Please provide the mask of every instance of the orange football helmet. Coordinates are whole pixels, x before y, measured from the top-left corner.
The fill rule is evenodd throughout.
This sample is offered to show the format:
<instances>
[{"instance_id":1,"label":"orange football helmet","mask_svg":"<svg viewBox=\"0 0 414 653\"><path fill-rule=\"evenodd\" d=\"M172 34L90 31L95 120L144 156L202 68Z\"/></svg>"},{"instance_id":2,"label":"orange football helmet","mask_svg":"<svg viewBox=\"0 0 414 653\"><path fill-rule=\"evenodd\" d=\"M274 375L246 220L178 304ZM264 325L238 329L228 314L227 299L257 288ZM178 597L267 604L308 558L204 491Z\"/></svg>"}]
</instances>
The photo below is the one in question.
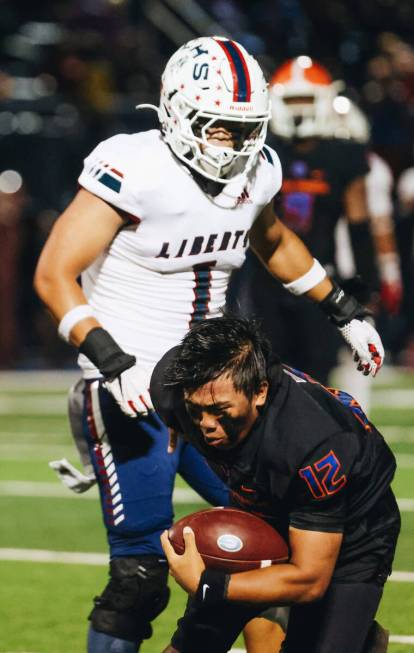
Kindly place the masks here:
<instances>
[{"instance_id":1,"label":"orange football helmet","mask_svg":"<svg viewBox=\"0 0 414 653\"><path fill-rule=\"evenodd\" d=\"M270 88L272 108L271 129L275 134L288 138L326 137L331 135L332 131L331 123L334 117L333 102L339 91L343 86L342 82L335 82L328 71L320 64L305 55L287 61L275 71L270 82Z\"/></svg>"}]
</instances>

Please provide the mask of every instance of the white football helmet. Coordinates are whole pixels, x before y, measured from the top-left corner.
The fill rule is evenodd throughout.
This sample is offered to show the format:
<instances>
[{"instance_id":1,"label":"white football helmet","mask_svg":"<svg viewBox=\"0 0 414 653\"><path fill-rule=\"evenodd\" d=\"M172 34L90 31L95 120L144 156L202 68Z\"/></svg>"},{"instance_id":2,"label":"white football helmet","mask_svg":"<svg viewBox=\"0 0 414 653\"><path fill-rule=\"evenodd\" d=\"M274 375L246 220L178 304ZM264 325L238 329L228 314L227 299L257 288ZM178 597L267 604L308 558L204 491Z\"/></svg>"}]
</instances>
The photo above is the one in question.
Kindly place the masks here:
<instances>
[{"instance_id":1,"label":"white football helmet","mask_svg":"<svg viewBox=\"0 0 414 653\"><path fill-rule=\"evenodd\" d=\"M220 37L202 37L184 44L169 60L162 76L159 116L165 140L177 157L206 178L226 184L247 174L254 164L258 154L264 143L270 114L270 104L267 86L262 70L256 60L237 42ZM208 129L226 125L236 137L234 148L222 147L208 143Z\"/></svg>"},{"instance_id":2,"label":"white football helmet","mask_svg":"<svg viewBox=\"0 0 414 653\"><path fill-rule=\"evenodd\" d=\"M353 101L341 94L334 98L332 107L333 111L333 121L329 123L332 124L332 132L330 135L334 138L341 138L354 140L363 143L367 143L370 138L370 128L369 123L365 115Z\"/></svg>"},{"instance_id":3,"label":"white football helmet","mask_svg":"<svg viewBox=\"0 0 414 653\"><path fill-rule=\"evenodd\" d=\"M330 137L335 119L333 108L333 101L343 86L342 82L334 82L328 71L322 65L312 60L309 56L303 55L286 62L275 71L270 83L270 92L272 108L271 128L274 133L285 138Z\"/></svg>"}]
</instances>

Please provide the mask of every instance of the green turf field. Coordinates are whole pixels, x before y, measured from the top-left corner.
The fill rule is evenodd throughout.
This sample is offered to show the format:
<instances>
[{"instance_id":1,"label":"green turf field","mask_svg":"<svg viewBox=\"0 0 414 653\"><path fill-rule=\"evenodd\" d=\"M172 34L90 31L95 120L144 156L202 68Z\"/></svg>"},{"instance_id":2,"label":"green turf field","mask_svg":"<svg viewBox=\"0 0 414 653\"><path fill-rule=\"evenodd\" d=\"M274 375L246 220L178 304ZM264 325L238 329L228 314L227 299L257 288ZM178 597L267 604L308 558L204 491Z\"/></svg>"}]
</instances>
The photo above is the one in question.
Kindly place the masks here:
<instances>
[{"instance_id":1,"label":"green turf field","mask_svg":"<svg viewBox=\"0 0 414 653\"><path fill-rule=\"evenodd\" d=\"M39 375L21 377L0 374L0 513L2 517L0 536L0 653L81 653L85 651L86 618L91 607L91 598L103 588L106 582L106 569L103 556L106 551L105 535L100 519L100 511L94 490L80 498L62 487L46 464L49 459L66 457L77 465L77 458L72 448L65 415L65 387L69 382L67 377L55 378ZM395 581L388 582L380 612L380 620L391 632L394 638L406 636L412 640L405 643L392 643L389 650L393 653L414 653L414 374L386 373L376 381L371 418L379 425L396 453L400 465L394 487L402 507L403 528L394 567L395 571L408 573L396 575ZM159 653L167 643L184 605L185 596L171 581L172 597L169 607L154 624L154 637L142 647L143 653ZM177 518L200 507L199 503L182 503L186 496L177 494L176 512ZM77 559L63 554L76 552L94 554ZM47 552L56 552L54 562L45 562L42 555L50 559L52 554ZM184 483L178 480L177 486L184 489Z\"/></svg>"}]
</instances>

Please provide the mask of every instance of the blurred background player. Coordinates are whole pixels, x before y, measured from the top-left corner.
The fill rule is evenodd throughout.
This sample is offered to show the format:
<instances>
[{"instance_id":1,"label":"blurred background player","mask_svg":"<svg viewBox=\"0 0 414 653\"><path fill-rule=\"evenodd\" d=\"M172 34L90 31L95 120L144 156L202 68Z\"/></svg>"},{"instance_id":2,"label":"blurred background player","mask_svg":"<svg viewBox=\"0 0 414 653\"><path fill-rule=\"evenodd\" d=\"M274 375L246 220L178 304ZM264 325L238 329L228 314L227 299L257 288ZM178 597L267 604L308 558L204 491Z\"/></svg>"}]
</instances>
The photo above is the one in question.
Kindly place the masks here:
<instances>
[{"instance_id":1,"label":"blurred background player","mask_svg":"<svg viewBox=\"0 0 414 653\"><path fill-rule=\"evenodd\" d=\"M365 178L368 210L373 237L380 280L380 288L378 300L374 308L383 335L388 346L393 349L394 341L393 328L396 318L399 318L403 299L403 289L400 258L395 236L394 207L393 198L394 180L392 170L385 160L369 148L370 138L370 130L368 122L362 111L347 97L338 94L331 105L336 119L332 123L332 136L354 140L368 146L369 171ZM352 361L347 351L341 349L340 358L340 365L337 370L337 385L351 392L367 413L370 408L371 379L354 373ZM354 259L345 220L340 218L336 228L336 260L339 276L343 279L352 279L356 273Z\"/></svg>"},{"instance_id":2,"label":"blurred background player","mask_svg":"<svg viewBox=\"0 0 414 653\"><path fill-rule=\"evenodd\" d=\"M0 240L3 254L0 263L0 310L2 317L0 321L0 369L9 366L15 359L18 345L20 328L17 318L19 257L22 245L22 226L25 215L25 210L28 200L22 177L16 170L5 170L0 175Z\"/></svg>"},{"instance_id":3,"label":"blurred background player","mask_svg":"<svg viewBox=\"0 0 414 653\"><path fill-rule=\"evenodd\" d=\"M337 119L332 107L339 88L325 68L306 55L286 62L276 70L271 80L272 116L268 141L280 156L284 178L280 194L277 199L281 219L304 240L310 250L330 274L337 275L335 233L336 227L342 215L346 218L356 270L367 290L361 298L367 302L379 289L378 270L368 211L365 178L369 170L365 145L355 141L333 137ZM330 372L336 363L340 340L327 326L313 305L301 298L296 302L264 271L253 254L249 252L242 270L235 276L230 294L230 306L246 314L263 316L263 327L274 346L291 365L308 369L321 383L326 383Z\"/></svg>"},{"instance_id":4,"label":"blurred background player","mask_svg":"<svg viewBox=\"0 0 414 653\"><path fill-rule=\"evenodd\" d=\"M220 38L200 38L183 45L170 59L163 74L159 118L162 128L131 135L121 134L99 144L87 159L79 181L82 189L56 223L41 256L35 278L36 289L58 323L60 335L79 349L85 385L81 392L83 403L83 433L98 481L111 555L111 580L101 596L95 600L89 633L89 652L134 652L151 633L150 621L164 609L168 598L167 571L159 540L159 535L172 521L171 499L175 469L168 460L166 429L154 413L148 388L152 367L167 349L178 342L192 323L216 315L223 306L229 273L243 262L248 237L266 266L295 294L306 294L320 304L359 356L361 369L374 374L381 365L383 352L378 333L363 319L367 311L330 281L321 265L314 260L300 239L274 216L273 199L281 184L280 165L275 151L264 147L269 111L267 84L256 61L236 42ZM76 282L81 274L82 287Z\"/></svg>"},{"instance_id":5,"label":"blurred background player","mask_svg":"<svg viewBox=\"0 0 414 653\"><path fill-rule=\"evenodd\" d=\"M396 189L397 197L397 214L398 218L397 231L398 240L401 256L401 267L403 279L404 290L402 324L402 329L400 335L400 341L402 342L400 364L410 367L414 364L414 299L412 290L414 283L414 167L409 167L399 177Z\"/></svg>"}]
</instances>

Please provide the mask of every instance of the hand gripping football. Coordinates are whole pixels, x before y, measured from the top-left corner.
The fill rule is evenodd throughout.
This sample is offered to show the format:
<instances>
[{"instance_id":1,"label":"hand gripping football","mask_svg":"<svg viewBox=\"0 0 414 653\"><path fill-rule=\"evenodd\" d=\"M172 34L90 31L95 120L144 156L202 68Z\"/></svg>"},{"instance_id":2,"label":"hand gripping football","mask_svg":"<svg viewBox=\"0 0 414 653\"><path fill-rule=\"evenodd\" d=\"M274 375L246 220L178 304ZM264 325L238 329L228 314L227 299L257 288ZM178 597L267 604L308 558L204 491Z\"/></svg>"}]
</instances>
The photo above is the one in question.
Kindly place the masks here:
<instances>
[{"instance_id":1,"label":"hand gripping football","mask_svg":"<svg viewBox=\"0 0 414 653\"><path fill-rule=\"evenodd\" d=\"M274 528L261 519L250 513L241 510L230 508L213 508L199 511L184 517L175 523L169 530L169 539L177 554L184 553L184 541L182 531L185 526L190 526L194 532L197 547L206 567L225 570L229 573L244 571L268 566L287 561L289 553L287 544Z\"/></svg>"}]
</instances>

